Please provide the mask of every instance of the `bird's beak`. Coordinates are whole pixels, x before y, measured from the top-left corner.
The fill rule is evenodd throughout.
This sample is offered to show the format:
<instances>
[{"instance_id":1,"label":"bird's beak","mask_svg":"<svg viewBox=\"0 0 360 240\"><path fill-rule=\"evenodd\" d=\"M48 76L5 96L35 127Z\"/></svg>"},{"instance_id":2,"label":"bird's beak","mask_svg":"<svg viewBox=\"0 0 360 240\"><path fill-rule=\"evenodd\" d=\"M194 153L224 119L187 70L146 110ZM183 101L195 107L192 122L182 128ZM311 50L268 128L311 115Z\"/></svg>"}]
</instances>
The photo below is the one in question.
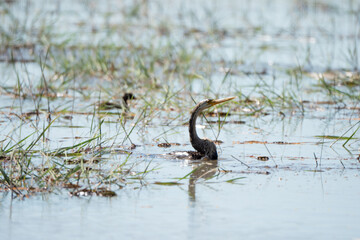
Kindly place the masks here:
<instances>
[{"instance_id":1,"label":"bird's beak","mask_svg":"<svg viewBox=\"0 0 360 240\"><path fill-rule=\"evenodd\" d=\"M232 97L230 97L221 99L213 100L210 102L211 107L212 106L222 103L232 100L236 98L236 96Z\"/></svg>"}]
</instances>

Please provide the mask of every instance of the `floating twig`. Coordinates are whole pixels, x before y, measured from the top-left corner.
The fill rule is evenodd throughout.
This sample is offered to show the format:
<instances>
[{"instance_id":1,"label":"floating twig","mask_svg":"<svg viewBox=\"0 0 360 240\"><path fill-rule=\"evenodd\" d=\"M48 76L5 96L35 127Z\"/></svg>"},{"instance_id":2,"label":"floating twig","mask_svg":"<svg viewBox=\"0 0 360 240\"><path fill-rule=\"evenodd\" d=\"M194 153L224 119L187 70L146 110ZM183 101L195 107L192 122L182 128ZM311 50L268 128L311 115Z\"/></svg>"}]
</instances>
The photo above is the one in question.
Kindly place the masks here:
<instances>
[{"instance_id":1,"label":"floating twig","mask_svg":"<svg viewBox=\"0 0 360 240\"><path fill-rule=\"evenodd\" d=\"M231 155L234 159L238 161L242 164L246 166L248 168L252 168L250 166L243 162L239 159L232 155Z\"/></svg>"},{"instance_id":2,"label":"floating twig","mask_svg":"<svg viewBox=\"0 0 360 240\"><path fill-rule=\"evenodd\" d=\"M275 165L275 167L279 167L278 166L275 161L267 146L266 145L265 143L264 145L266 148L273 161Z\"/></svg>"},{"instance_id":3,"label":"floating twig","mask_svg":"<svg viewBox=\"0 0 360 240\"><path fill-rule=\"evenodd\" d=\"M316 153L313 153L316 164L316 169L318 167L318 163L317 158L315 154Z\"/></svg>"}]
</instances>

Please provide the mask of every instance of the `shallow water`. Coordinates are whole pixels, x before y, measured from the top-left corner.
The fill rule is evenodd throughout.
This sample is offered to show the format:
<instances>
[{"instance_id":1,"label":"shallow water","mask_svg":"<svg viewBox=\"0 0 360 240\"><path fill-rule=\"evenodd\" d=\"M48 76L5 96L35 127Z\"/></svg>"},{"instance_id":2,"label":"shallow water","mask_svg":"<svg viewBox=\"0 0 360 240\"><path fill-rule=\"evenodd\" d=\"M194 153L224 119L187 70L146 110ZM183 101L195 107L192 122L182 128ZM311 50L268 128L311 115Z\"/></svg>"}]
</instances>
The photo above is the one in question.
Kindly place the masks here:
<instances>
[{"instance_id":1,"label":"shallow water","mask_svg":"<svg viewBox=\"0 0 360 240\"><path fill-rule=\"evenodd\" d=\"M25 143L30 143L53 121L32 154L32 165L39 166L61 165L72 156L52 154L62 148L73 146L100 134L97 142L86 145L92 150L82 156L86 160L98 157L101 163L90 165L100 172L109 170L124 162L131 172L119 186L113 184L108 187L116 193L116 197L85 196L77 197L69 195L73 190L56 187L48 193L37 193L21 200L8 191L0 191L0 239L147 239L240 239L360 239L359 175L360 163L359 157L360 151L359 132L343 147L344 140L330 139L323 136L350 136L358 125L360 110L358 101L360 89L356 78L347 77L358 74L360 58L355 51L359 40L359 2L314 1L176 1L166 2L153 0L137 5L140 1L107 1L101 4L95 1L15 1L11 4L0 3L4 30L11 29L13 22L4 12L22 12L16 18L34 30L13 40L12 44L31 42L40 33L36 31L44 22L51 25L43 31L42 45L49 41L54 45L67 41L63 50L51 52L54 56L50 62L61 70L46 69L42 73L38 58L45 59L46 51L37 45L33 50L20 48L13 53L20 60L10 64L11 54L8 50L0 52L0 112L0 139L3 145L12 139L14 144L32 133ZM193 150L189 142L187 123L194 100L234 95L240 97L215 110L229 116L199 118L197 130L200 136L223 141L218 147L219 160L210 162L177 159L171 152ZM92 50L81 49L88 43L100 49L105 44L120 46L119 55L104 49L104 56L122 66L114 78L95 73L84 74L75 72L69 87L63 80L70 76L58 73L78 62L70 62L85 53L83 61L96 55ZM121 75L128 70L126 60L133 46L139 47L139 56L151 67L151 58L175 59L163 65L155 63L153 73L159 86L146 88L147 81L139 82L131 75ZM129 103L130 112L123 114L121 109L98 111L95 105L101 100L117 100L129 87L138 98ZM187 77L161 72L162 68L178 64L176 58L167 51L184 58L196 58L183 69ZM44 74L54 87L60 85L55 96L37 98L35 94ZM321 87L321 73L339 91ZM168 148L158 147L158 143L177 143ZM136 174L149 167L151 170L139 178ZM268 101L251 104L245 100L260 101L264 96ZM4 168L11 163L0 158L0 162ZM17 97L20 83L23 98ZM100 70L96 60L91 67ZM303 69L301 74L291 72L299 68ZM47 39L46 31L56 36ZM69 66L64 63L63 56L70 61ZM127 83L128 79L135 81L134 86ZM40 115L31 113L40 108ZM219 120L226 122L219 129ZM51 108L51 120L46 113ZM77 164L65 164L69 169ZM192 74L200 75L190 80ZM224 76L231 68L230 75Z\"/></svg>"},{"instance_id":2,"label":"shallow water","mask_svg":"<svg viewBox=\"0 0 360 240\"><path fill-rule=\"evenodd\" d=\"M224 183L200 183L196 185L196 194L190 193L186 182L181 186L147 186L137 190L130 189L124 190L116 197L110 199L97 197L89 198L70 198L65 195L46 195L33 197L24 201L11 201L9 196L3 196L1 202L1 239L47 239L50 235L54 239L70 238L75 239L91 239L102 238L113 239L121 237L135 239L145 238L150 239L164 238L181 239L216 239L223 237L234 239L241 237L252 239L266 238L319 239L357 239L359 235L359 210L357 202L360 193L356 185L359 181L358 171L333 171L320 173L304 172L296 173L289 171L280 170L268 175L258 175L250 174L236 184ZM182 168L180 164L167 164L165 169Z\"/></svg>"}]
</instances>

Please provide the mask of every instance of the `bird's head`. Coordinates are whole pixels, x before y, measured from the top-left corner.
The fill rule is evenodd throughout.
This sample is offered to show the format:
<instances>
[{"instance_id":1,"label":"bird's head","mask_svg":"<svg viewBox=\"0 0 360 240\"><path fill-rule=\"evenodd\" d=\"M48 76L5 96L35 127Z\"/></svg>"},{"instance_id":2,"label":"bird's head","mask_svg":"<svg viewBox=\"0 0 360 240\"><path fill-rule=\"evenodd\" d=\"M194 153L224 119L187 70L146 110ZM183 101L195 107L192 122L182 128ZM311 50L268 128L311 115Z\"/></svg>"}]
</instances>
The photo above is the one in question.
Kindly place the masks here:
<instances>
[{"instance_id":1,"label":"bird's head","mask_svg":"<svg viewBox=\"0 0 360 240\"><path fill-rule=\"evenodd\" d=\"M207 99L200 102L199 103L198 105L201 111L216 105L222 103L235 99L237 97L233 96L235 97L231 97L219 99Z\"/></svg>"},{"instance_id":2,"label":"bird's head","mask_svg":"<svg viewBox=\"0 0 360 240\"><path fill-rule=\"evenodd\" d=\"M125 93L122 98L123 98L123 101L126 102L129 100L131 100L136 99L135 95L131 93Z\"/></svg>"}]
</instances>

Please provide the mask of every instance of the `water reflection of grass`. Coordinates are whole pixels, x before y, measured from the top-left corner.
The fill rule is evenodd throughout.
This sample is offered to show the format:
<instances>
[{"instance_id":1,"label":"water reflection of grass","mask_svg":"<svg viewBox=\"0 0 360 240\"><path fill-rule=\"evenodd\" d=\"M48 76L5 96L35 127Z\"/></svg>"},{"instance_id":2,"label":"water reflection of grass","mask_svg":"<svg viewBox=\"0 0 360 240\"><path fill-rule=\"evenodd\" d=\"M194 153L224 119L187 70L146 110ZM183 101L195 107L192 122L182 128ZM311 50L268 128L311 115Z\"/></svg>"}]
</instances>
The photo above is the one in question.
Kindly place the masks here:
<instances>
[{"instance_id":1,"label":"water reflection of grass","mask_svg":"<svg viewBox=\"0 0 360 240\"><path fill-rule=\"evenodd\" d=\"M323 105L354 108L350 111L358 111L360 86L358 68L358 52L356 44L345 53L347 68L321 69L317 72L307 66L311 63L314 49L309 47L303 63L271 65L265 62L264 67L258 69L251 61L260 62L263 55L270 53L281 54L282 47L275 41L259 41L250 46L245 43L254 39L277 38L277 34L267 32L267 26L252 24L247 18L248 28L225 28L209 10L205 11L207 21L204 28L188 25L183 18L178 23L170 19L148 21L149 8L140 1L135 2L121 9L123 20L111 24L114 13L102 13L91 7L89 11L90 16L101 16L99 22L74 20L78 25L71 25L72 30L56 29L63 13L52 15L45 11L28 18L21 14L15 14L11 4L0 3L0 13L3 23L0 27L0 57L13 72L7 83L1 83L1 93L15 100L9 108L8 117L20 126L2 133L1 152L1 184L19 195L42 191L51 192L64 188L109 189L120 188L129 183L141 184L146 173L153 170L144 159L133 157L128 149L134 146L132 139L135 134L145 137L149 126L169 126L173 129L183 125L193 104L193 99L212 98L227 95L237 95L239 100L224 111L237 121L269 117L278 121L290 116L316 116L316 109ZM55 141L47 136L48 131L59 131L54 123L78 118L82 114L91 117L90 126L69 124L68 128L83 126L89 130L80 142L74 138L73 143L64 147L50 148L47 142ZM115 109L96 109L98 103L111 101L120 102L124 92L132 92L137 96L128 113ZM225 123L218 113L217 137ZM104 125L114 126L115 131L105 135ZM297 46L287 42L283 48L293 49ZM36 131L24 137L22 131L28 132L29 128ZM348 139L358 132L350 130ZM230 58L232 51L241 55ZM74 190L74 195L80 195L82 191ZM196 23L196 13L190 12ZM279 42L287 37L280 34ZM163 135L159 132L153 140ZM89 194L95 192L83 190Z\"/></svg>"}]
</instances>

